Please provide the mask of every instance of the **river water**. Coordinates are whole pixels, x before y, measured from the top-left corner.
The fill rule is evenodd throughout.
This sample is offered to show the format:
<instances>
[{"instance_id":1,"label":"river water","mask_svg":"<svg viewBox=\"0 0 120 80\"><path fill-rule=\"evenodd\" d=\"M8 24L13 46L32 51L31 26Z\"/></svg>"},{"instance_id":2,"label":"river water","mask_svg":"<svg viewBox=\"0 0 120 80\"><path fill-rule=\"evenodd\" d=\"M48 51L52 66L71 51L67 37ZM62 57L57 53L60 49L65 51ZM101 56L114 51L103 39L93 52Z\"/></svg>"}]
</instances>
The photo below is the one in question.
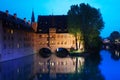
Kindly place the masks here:
<instances>
[{"instance_id":1,"label":"river water","mask_svg":"<svg viewBox=\"0 0 120 80\"><path fill-rule=\"evenodd\" d=\"M101 64L100 63L99 67L101 70L101 71L105 78L105 80L120 80L120 53L116 51L114 53L108 52L110 51L103 50L102 52L101 50L101 55L102 59Z\"/></svg>"},{"instance_id":2,"label":"river water","mask_svg":"<svg viewBox=\"0 0 120 80\"><path fill-rule=\"evenodd\" d=\"M50 57L44 58L38 55L33 55L25 57L18 59L5 62L0 63L0 80L120 80L120 57L119 52L116 51L110 52L106 50L102 50L101 49L100 54L92 54L91 56L87 57L72 57L68 56L64 58L57 57L55 54L51 55Z\"/></svg>"}]
</instances>

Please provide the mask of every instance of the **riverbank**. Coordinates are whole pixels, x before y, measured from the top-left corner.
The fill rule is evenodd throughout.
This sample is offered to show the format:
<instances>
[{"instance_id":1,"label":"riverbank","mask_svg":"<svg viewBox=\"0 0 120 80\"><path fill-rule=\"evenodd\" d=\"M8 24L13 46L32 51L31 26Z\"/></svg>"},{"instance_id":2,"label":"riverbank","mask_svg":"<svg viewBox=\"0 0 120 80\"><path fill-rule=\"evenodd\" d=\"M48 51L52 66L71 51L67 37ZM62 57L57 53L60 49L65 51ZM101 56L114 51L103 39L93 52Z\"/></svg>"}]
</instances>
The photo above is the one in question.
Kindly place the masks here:
<instances>
[{"instance_id":1,"label":"riverbank","mask_svg":"<svg viewBox=\"0 0 120 80\"><path fill-rule=\"evenodd\" d=\"M89 55L87 52L70 52L70 54L68 54L72 57L85 57Z\"/></svg>"}]
</instances>

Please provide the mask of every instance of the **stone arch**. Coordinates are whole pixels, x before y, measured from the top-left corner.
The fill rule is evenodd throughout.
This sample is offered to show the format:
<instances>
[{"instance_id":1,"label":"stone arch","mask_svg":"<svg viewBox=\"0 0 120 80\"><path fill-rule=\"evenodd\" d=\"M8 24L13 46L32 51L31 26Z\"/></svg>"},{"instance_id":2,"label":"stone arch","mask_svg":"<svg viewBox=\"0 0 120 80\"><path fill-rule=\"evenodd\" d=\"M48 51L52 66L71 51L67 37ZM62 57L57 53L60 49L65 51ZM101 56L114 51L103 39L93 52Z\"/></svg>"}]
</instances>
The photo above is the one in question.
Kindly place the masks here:
<instances>
[{"instance_id":1,"label":"stone arch","mask_svg":"<svg viewBox=\"0 0 120 80\"><path fill-rule=\"evenodd\" d=\"M51 52L50 48L45 48L47 47L43 48L40 48L39 53L40 56L46 58L50 56L51 56L52 52Z\"/></svg>"},{"instance_id":2,"label":"stone arch","mask_svg":"<svg viewBox=\"0 0 120 80\"><path fill-rule=\"evenodd\" d=\"M61 57L67 57L69 54L69 52L66 48L60 47L56 49L56 56Z\"/></svg>"}]
</instances>

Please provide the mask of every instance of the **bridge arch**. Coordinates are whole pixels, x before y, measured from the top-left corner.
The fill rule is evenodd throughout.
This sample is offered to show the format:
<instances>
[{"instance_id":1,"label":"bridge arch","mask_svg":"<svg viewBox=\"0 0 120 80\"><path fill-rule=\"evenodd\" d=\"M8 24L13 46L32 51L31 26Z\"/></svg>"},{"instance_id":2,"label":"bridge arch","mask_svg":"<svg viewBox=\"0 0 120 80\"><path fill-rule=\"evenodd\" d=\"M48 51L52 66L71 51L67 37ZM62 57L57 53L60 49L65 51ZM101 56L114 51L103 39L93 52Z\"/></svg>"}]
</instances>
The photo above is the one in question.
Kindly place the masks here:
<instances>
[{"instance_id":1,"label":"bridge arch","mask_svg":"<svg viewBox=\"0 0 120 80\"><path fill-rule=\"evenodd\" d=\"M52 52L51 52L50 48L49 48L43 47L45 48L40 48L39 51L39 55L45 58L46 58L50 56L51 56Z\"/></svg>"},{"instance_id":2,"label":"bridge arch","mask_svg":"<svg viewBox=\"0 0 120 80\"><path fill-rule=\"evenodd\" d=\"M60 47L56 49L56 54L55 52L56 56L61 57L67 57L69 54L69 52L66 48Z\"/></svg>"}]
</instances>

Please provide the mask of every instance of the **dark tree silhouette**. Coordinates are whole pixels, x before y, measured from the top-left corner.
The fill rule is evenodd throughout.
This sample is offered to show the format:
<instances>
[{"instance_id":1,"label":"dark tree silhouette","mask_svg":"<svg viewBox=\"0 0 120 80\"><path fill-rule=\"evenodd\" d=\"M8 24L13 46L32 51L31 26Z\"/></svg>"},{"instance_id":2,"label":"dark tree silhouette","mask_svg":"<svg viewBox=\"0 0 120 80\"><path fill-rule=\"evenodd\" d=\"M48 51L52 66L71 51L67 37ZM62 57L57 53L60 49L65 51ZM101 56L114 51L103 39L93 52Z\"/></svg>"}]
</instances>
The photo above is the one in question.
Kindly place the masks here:
<instances>
[{"instance_id":1,"label":"dark tree silhouette","mask_svg":"<svg viewBox=\"0 0 120 80\"><path fill-rule=\"evenodd\" d=\"M120 38L120 33L117 31L113 31L110 35L110 37L109 37L112 43L113 41L114 43L115 39L116 39Z\"/></svg>"},{"instance_id":2,"label":"dark tree silhouette","mask_svg":"<svg viewBox=\"0 0 120 80\"><path fill-rule=\"evenodd\" d=\"M86 51L91 48L95 48L99 46L100 39L99 35L101 30L103 29L104 25L103 19L99 9L97 9L93 7L92 7L88 4L81 3L80 5L72 5L69 11L68 12L68 26L69 32L73 34L76 38L76 46L77 44L77 38L80 34L80 39L78 40L83 41L84 45L84 47Z\"/></svg>"}]
</instances>

